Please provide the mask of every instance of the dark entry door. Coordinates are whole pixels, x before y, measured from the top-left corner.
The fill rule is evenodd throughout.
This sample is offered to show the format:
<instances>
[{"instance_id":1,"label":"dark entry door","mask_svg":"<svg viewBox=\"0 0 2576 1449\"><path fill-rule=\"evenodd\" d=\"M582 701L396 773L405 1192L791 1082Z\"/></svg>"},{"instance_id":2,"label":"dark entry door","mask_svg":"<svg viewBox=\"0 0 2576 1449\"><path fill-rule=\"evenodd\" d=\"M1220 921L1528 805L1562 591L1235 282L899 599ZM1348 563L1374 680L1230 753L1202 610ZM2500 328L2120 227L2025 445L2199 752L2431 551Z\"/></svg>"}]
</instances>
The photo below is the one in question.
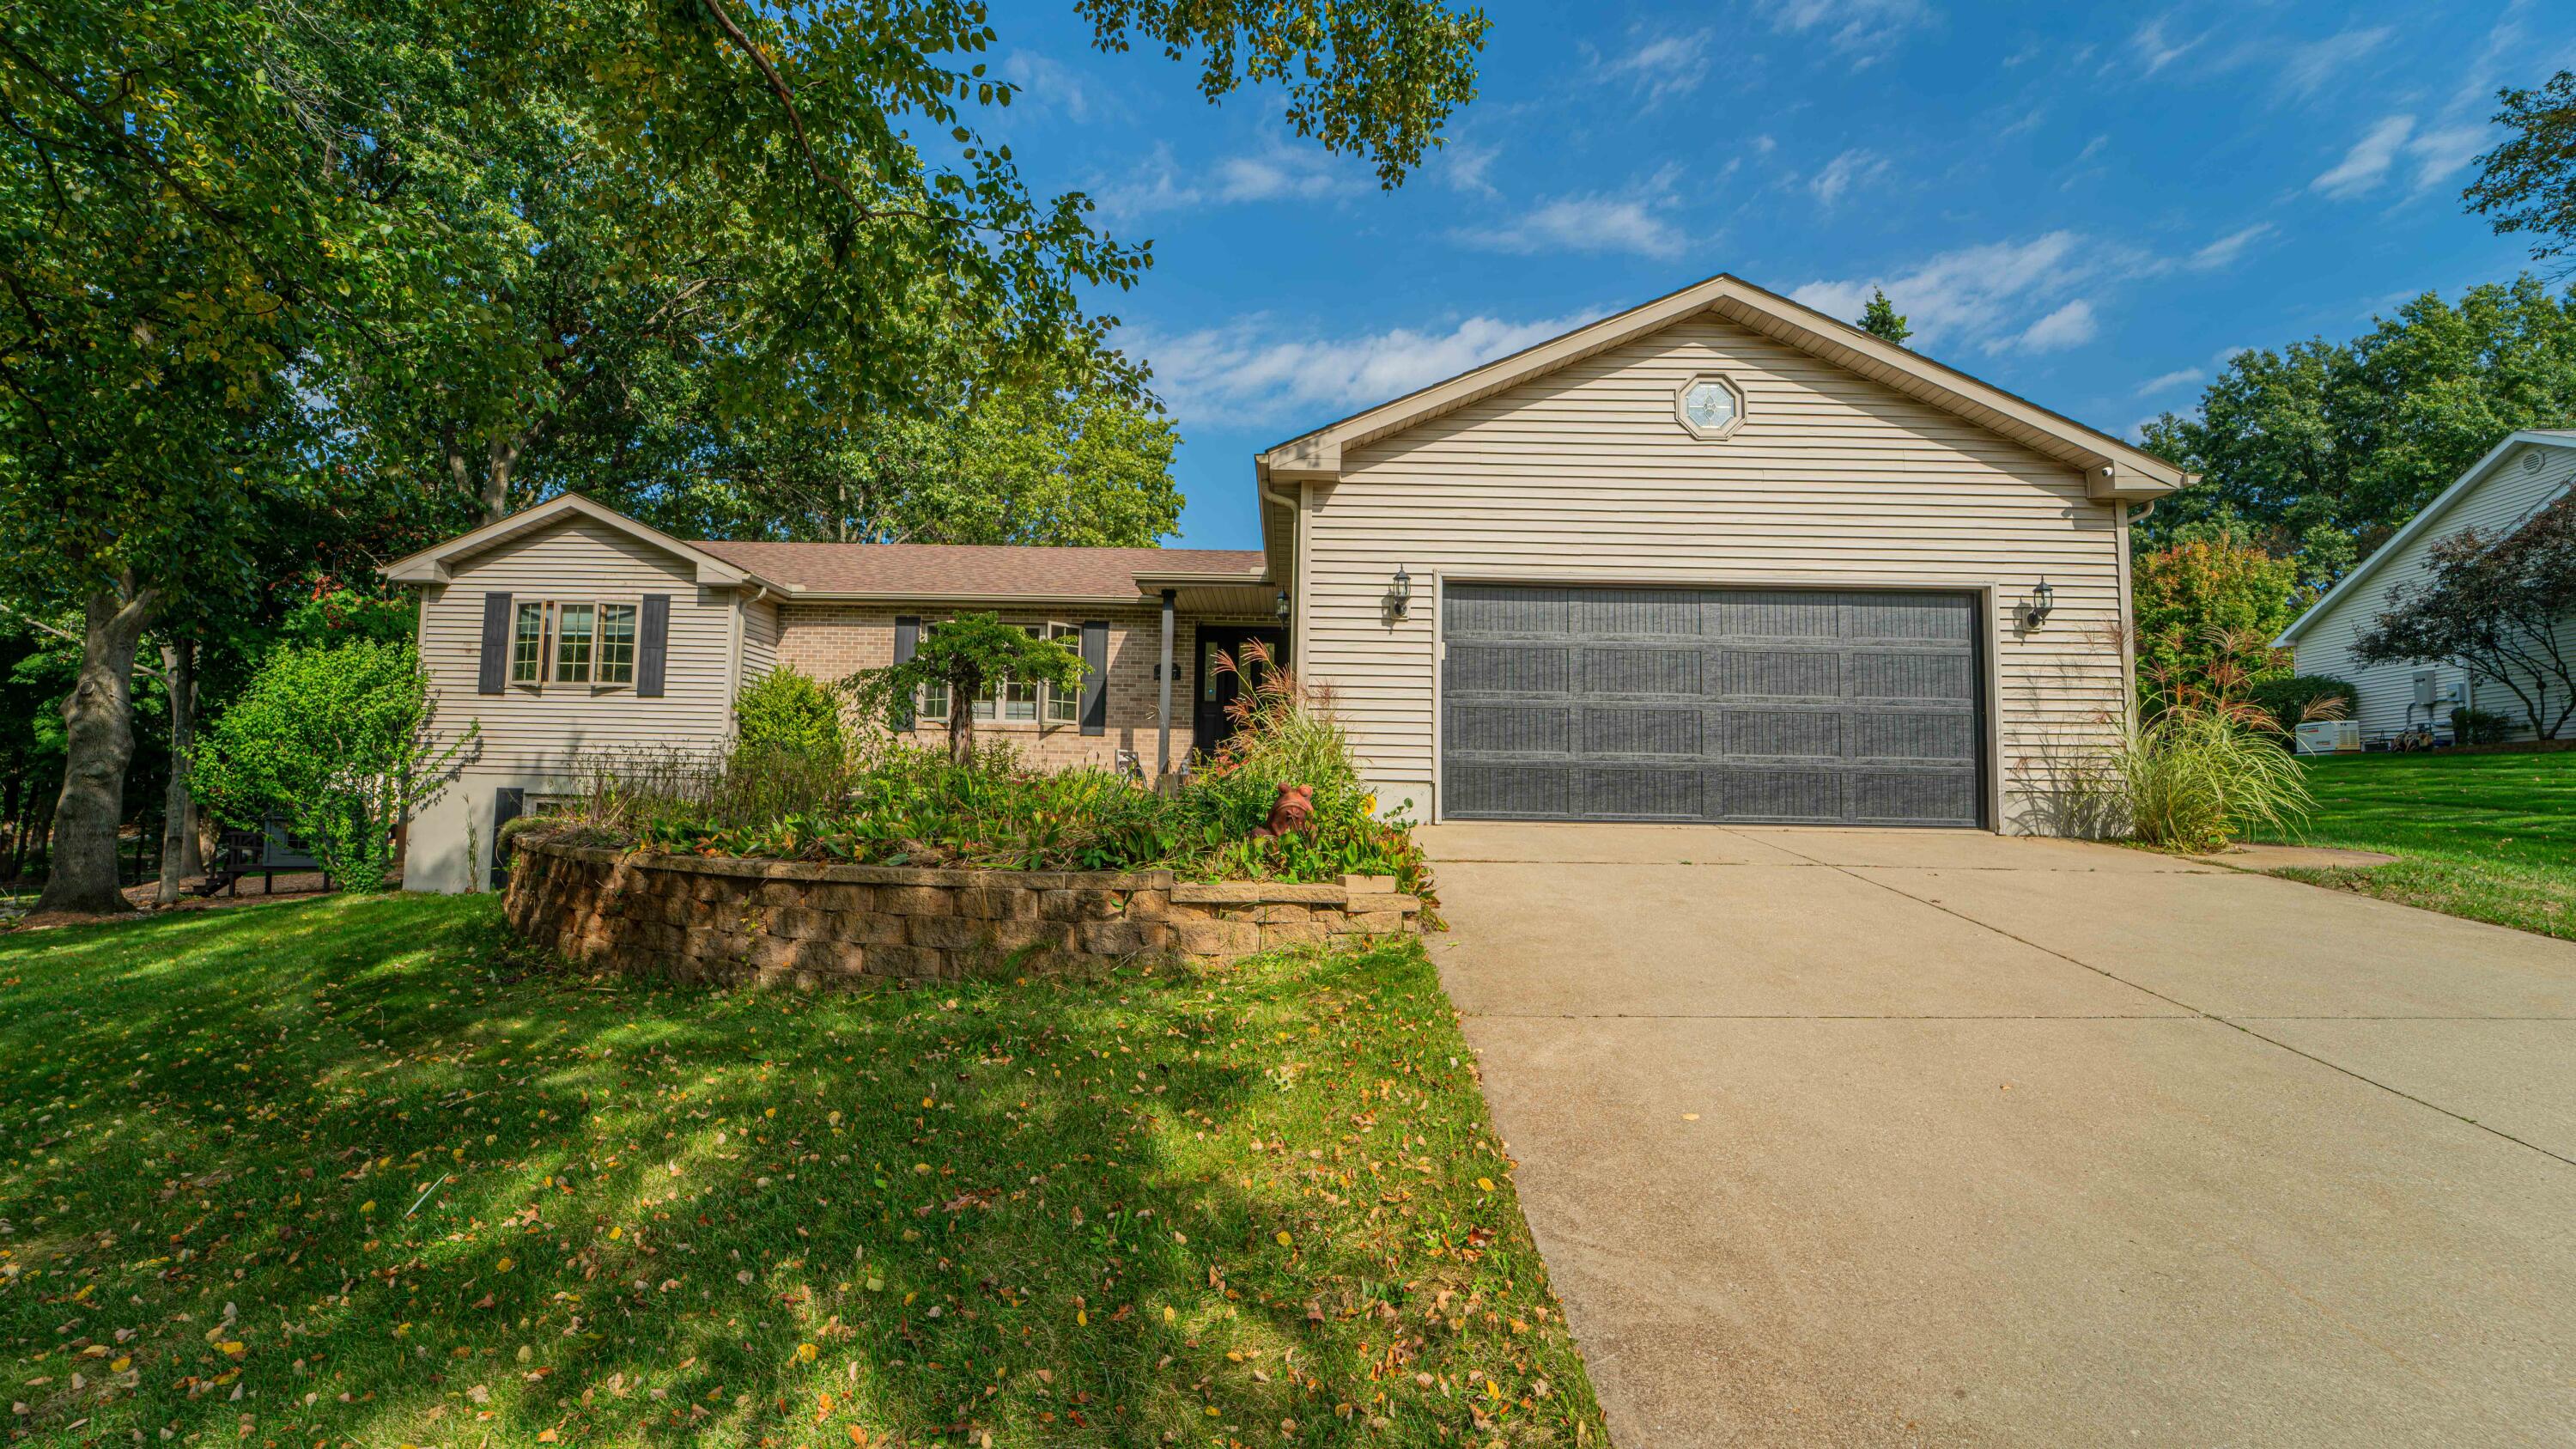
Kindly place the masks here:
<instances>
[{"instance_id":1,"label":"dark entry door","mask_svg":"<svg viewBox=\"0 0 2576 1449\"><path fill-rule=\"evenodd\" d=\"M1202 624L1198 631L1195 665L1190 678L1194 685L1193 740L1196 754L1209 755L1235 727L1228 709L1246 689L1245 669L1258 675L1260 666L1251 662L1244 645L1254 641L1265 647L1274 661L1283 647L1284 633L1277 628ZM1219 653L1237 662L1238 670L1219 670L1215 663Z\"/></svg>"},{"instance_id":2,"label":"dark entry door","mask_svg":"<svg viewBox=\"0 0 2576 1449\"><path fill-rule=\"evenodd\" d=\"M1443 815L1460 818L1723 821L1978 826L1983 814L1978 598L1970 594L1884 590L1584 588L1460 584L1444 590L1442 689Z\"/></svg>"}]
</instances>

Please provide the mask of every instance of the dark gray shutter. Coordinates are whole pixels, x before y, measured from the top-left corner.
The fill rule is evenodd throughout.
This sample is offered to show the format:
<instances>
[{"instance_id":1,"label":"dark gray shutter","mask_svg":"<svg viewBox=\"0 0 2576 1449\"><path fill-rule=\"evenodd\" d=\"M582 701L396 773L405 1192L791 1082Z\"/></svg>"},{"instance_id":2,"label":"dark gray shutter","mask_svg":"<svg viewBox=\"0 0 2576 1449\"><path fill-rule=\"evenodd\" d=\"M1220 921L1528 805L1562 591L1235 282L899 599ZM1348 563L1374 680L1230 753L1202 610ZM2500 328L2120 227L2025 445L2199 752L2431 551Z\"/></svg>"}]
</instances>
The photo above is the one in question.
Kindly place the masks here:
<instances>
[{"instance_id":1,"label":"dark gray shutter","mask_svg":"<svg viewBox=\"0 0 2576 1449\"><path fill-rule=\"evenodd\" d=\"M504 693L508 674L512 622L511 595L505 592L484 594L484 600L478 693L491 695Z\"/></svg>"},{"instance_id":2,"label":"dark gray shutter","mask_svg":"<svg viewBox=\"0 0 2576 1449\"><path fill-rule=\"evenodd\" d=\"M638 697L660 697L664 694L670 613L670 596L665 594L649 594L642 597L638 634L635 692Z\"/></svg>"},{"instance_id":3,"label":"dark gray shutter","mask_svg":"<svg viewBox=\"0 0 2576 1449\"><path fill-rule=\"evenodd\" d=\"M897 665L909 662L917 652L920 624L919 616L898 616L895 621L895 635L892 662ZM912 729L914 721L910 703L908 699L897 703L891 726L899 731Z\"/></svg>"},{"instance_id":4,"label":"dark gray shutter","mask_svg":"<svg viewBox=\"0 0 2576 1449\"><path fill-rule=\"evenodd\" d=\"M1105 734L1108 624L1104 621L1085 621L1080 626L1080 653L1087 667L1082 681L1080 703L1080 734L1088 736L1099 736Z\"/></svg>"},{"instance_id":5,"label":"dark gray shutter","mask_svg":"<svg viewBox=\"0 0 2576 1449\"><path fill-rule=\"evenodd\" d=\"M492 863L489 876L490 888L497 890L505 888L508 881L508 855L503 837L503 828L523 813L525 790L520 787L498 787L494 793L492 836Z\"/></svg>"}]
</instances>

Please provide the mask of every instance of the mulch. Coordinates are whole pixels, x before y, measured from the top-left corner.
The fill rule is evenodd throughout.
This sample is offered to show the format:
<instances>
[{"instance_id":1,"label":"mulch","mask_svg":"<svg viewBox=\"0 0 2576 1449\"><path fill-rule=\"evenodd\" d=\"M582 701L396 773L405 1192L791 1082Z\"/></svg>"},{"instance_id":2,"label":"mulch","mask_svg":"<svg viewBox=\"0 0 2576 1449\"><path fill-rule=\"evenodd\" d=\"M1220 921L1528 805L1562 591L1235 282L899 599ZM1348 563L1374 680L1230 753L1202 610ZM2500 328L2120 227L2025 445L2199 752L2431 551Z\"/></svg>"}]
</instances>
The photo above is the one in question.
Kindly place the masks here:
<instances>
[{"instance_id":1,"label":"mulch","mask_svg":"<svg viewBox=\"0 0 2576 1449\"><path fill-rule=\"evenodd\" d=\"M36 930L117 921L130 921L161 914L209 910L325 895L323 876L317 872L279 872L275 878L275 891L271 895L256 876L238 883L234 896L220 893L209 897L183 896L179 902L165 907L153 904L158 882L148 882L124 888L121 893L136 909L129 913L88 913L53 911L30 914L0 925L1 930Z\"/></svg>"}]
</instances>

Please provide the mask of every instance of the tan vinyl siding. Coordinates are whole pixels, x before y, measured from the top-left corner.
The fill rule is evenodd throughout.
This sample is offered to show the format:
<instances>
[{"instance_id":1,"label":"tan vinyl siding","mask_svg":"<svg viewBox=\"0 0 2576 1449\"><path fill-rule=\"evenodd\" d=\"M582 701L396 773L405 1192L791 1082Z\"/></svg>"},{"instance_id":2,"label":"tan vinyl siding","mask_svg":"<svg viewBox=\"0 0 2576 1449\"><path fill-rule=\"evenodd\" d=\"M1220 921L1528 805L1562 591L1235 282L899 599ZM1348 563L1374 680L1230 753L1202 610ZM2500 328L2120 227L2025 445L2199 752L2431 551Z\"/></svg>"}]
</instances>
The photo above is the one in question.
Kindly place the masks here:
<instances>
[{"instance_id":1,"label":"tan vinyl siding","mask_svg":"<svg viewBox=\"0 0 2576 1449\"><path fill-rule=\"evenodd\" d=\"M744 615L741 678L746 683L774 671L778 666L781 629L780 606L768 600L749 600L743 605Z\"/></svg>"},{"instance_id":2,"label":"tan vinyl siding","mask_svg":"<svg viewBox=\"0 0 2576 1449\"><path fill-rule=\"evenodd\" d=\"M1308 486L1300 656L1309 673L1332 687L1357 751L1384 797L1428 810L1435 767L1435 577L1499 580L1839 583L1995 587L2008 615L2044 574L2055 590L2056 613L2026 638L2007 620L1989 622L1998 678L2006 825L2044 828L2029 806L2056 760L2110 740L2129 696L2120 632L2124 578L2118 505L2092 501L2077 470L1763 335L1704 313L1352 451L1337 483ZM1726 373L1747 396L1744 423L1724 441L1695 439L1674 417L1676 389L1701 371ZM1380 602L1399 564L1417 580L1410 618L1387 624Z\"/></svg>"},{"instance_id":3,"label":"tan vinyl siding","mask_svg":"<svg viewBox=\"0 0 2576 1449\"><path fill-rule=\"evenodd\" d=\"M2391 588L2422 583L2434 543L2472 527L2490 535L2507 532L2576 483L2576 446L2535 445L2500 460L2484 479L2454 498L2446 510L2377 567L2373 573L2312 621L2293 646L2300 673L2328 675L2353 683L2360 698L2356 717L2365 741L2388 738L2426 715L2413 707L2415 674L2428 667L2434 674L2437 692L2516 719L2518 737L2530 737L2523 703L2493 681L2469 681L2454 665L2393 663L2365 666L2354 663L2349 652L2356 635L2387 607ZM2432 724L2448 732L2447 706L2438 706ZM2559 637L2576 649L2576 620ZM2541 466L2527 472L2522 463L2524 454L2539 457ZM2550 695L2563 706L2563 695Z\"/></svg>"},{"instance_id":4,"label":"tan vinyl siding","mask_svg":"<svg viewBox=\"0 0 2576 1449\"><path fill-rule=\"evenodd\" d=\"M690 564L638 539L584 518L574 517L453 563L451 581L423 589L421 649L439 699L439 719L450 729L474 719L482 726L474 760L480 769L560 769L593 752L659 747L708 748L723 741L733 685L729 675L736 604L730 592L699 588ZM517 601L545 598L635 600L648 593L669 594L672 602L664 697L639 699L630 687L507 686L501 695L477 694L484 595L505 590Z\"/></svg>"}]
</instances>

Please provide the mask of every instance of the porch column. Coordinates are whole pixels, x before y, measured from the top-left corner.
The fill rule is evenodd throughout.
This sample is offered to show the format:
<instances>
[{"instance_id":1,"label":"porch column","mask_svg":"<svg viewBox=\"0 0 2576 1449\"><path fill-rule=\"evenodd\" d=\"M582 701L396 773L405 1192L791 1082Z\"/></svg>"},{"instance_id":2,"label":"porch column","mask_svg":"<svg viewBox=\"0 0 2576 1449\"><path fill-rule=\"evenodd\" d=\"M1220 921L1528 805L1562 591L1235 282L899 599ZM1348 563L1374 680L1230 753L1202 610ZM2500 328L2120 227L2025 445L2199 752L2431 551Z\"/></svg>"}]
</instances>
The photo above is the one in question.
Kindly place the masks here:
<instances>
[{"instance_id":1,"label":"porch column","mask_svg":"<svg viewBox=\"0 0 2576 1449\"><path fill-rule=\"evenodd\" d=\"M1160 592L1161 645L1159 677L1159 739L1156 775L1158 779L1170 772L1171 756L1176 590L1167 588Z\"/></svg>"}]
</instances>

